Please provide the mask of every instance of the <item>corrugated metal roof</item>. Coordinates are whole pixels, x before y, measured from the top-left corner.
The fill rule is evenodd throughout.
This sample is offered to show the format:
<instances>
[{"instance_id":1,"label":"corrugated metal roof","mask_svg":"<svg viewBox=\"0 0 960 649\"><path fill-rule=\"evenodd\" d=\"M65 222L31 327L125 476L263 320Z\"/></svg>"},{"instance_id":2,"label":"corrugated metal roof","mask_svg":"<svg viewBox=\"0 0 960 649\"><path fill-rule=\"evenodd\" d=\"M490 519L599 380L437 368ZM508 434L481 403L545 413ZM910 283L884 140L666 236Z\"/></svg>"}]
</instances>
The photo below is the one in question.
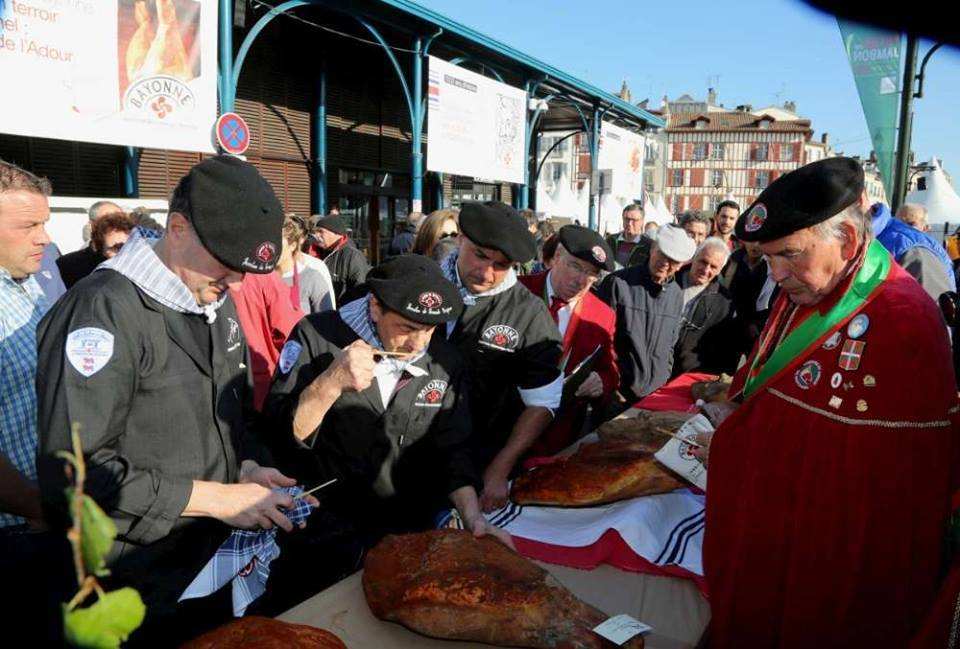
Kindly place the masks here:
<instances>
[{"instance_id":1,"label":"corrugated metal roof","mask_svg":"<svg viewBox=\"0 0 960 649\"><path fill-rule=\"evenodd\" d=\"M665 126L664 120L641 108L623 100L615 95L570 75L536 58L518 50L491 37L409 0L379 0L380 2L461 37L519 63L558 82L565 84L586 94L617 110L622 115L647 122L651 126L661 128Z\"/></svg>"}]
</instances>

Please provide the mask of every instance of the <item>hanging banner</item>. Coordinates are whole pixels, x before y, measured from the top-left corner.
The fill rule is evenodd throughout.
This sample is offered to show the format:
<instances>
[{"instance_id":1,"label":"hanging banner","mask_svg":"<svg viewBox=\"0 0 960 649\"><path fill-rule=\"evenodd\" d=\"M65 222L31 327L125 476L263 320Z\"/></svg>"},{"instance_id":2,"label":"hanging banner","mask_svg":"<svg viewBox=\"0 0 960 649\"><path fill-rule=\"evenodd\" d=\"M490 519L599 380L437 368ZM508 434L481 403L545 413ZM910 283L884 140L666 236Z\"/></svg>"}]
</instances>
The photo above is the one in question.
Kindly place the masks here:
<instances>
[{"instance_id":1,"label":"hanging banner","mask_svg":"<svg viewBox=\"0 0 960 649\"><path fill-rule=\"evenodd\" d=\"M0 82L5 91L0 106L0 133L131 146L207 152L213 152L212 129L217 113L217 0L0 0Z\"/></svg>"},{"instance_id":2,"label":"hanging banner","mask_svg":"<svg viewBox=\"0 0 960 649\"><path fill-rule=\"evenodd\" d=\"M900 97L901 34L842 19L837 19L856 84L883 182L888 196L892 195L894 161L897 142L897 120Z\"/></svg>"},{"instance_id":3,"label":"hanging banner","mask_svg":"<svg viewBox=\"0 0 960 649\"><path fill-rule=\"evenodd\" d=\"M524 151L526 104L526 91L504 84L431 56L429 60L427 170L520 184L524 183Z\"/></svg>"},{"instance_id":4,"label":"hanging banner","mask_svg":"<svg viewBox=\"0 0 960 649\"><path fill-rule=\"evenodd\" d=\"M598 159L598 169L611 171L610 194L624 202L638 202L643 196L643 179L645 148L644 136L606 122L601 122L601 134Z\"/></svg>"}]
</instances>

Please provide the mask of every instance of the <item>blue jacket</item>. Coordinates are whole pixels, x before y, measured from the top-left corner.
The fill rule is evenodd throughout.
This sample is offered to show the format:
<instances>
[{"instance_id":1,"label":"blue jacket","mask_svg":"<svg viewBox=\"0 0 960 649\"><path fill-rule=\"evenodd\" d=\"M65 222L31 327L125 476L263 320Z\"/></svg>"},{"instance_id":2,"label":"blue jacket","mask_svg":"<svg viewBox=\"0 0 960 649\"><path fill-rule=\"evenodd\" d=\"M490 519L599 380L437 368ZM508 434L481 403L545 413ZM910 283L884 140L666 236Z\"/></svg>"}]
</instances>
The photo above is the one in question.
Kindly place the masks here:
<instances>
[{"instance_id":1,"label":"blue jacket","mask_svg":"<svg viewBox=\"0 0 960 649\"><path fill-rule=\"evenodd\" d=\"M951 284L955 284L954 279L953 265L944 248L928 235L893 217L888 206L882 203L876 203L871 208L872 226L875 237L884 247L888 249L898 263L902 260L904 254L910 249L918 246L927 249L936 255L943 265Z\"/></svg>"}]
</instances>

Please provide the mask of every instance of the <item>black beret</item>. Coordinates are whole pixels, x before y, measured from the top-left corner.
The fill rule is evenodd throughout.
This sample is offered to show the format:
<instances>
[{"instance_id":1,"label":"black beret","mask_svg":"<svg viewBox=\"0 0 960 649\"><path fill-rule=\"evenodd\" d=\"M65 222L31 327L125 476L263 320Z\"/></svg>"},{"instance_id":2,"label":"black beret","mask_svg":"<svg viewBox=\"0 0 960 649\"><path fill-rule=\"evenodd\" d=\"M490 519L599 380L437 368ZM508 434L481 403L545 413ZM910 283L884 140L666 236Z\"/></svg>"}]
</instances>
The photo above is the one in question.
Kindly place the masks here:
<instances>
[{"instance_id":1,"label":"black beret","mask_svg":"<svg viewBox=\"0 0 960 649\"><path fill-rule=\"evenodd\" d=\"M586 227L577 225L565 225L558 231L559 241L570 254L603 270L610 271L614 270L614 256L608 245L600 234Z\"/></svg>"},{"instance_id":2,"label":"black beret","mask_svg":"<svg viewBox=\"0 0 960 649\"><path fill-rule=\"evenodd\" d=\"M327 216L317 219L314 225L314 229L319 228L323 228L340 235L345 235L347 232L347 226L344 218L338 214L328 214Z\"/></svg>"},{"instance_id":3,"label":"black beret","mask_svg":"<svg viewBox=\"0 0 960 649\"><path fill-rule=\"evenodd\" d=\"M370 271L366 280L372 293L382 305L409 320L423 324L435 325L458 319L463 309L463 303L458 290L443 274L438 264L431 259L417 254L404 254L386 261Z\"/></svg>"},{"instance_id":4,"label":"black beret","mask_svg":"<svg viewBox=\"0 0 960 649\"><path fill-rule=\"evenodd\" d=\"M203 246L224 265L235 271L265 274L274 271L282 247L281 232L284 217L282 207L271 186L253 165L233 156L219 155L204 160L193 167L180 181L181 189L186 189L190 207L189 218Z\"/></svg>"},{"instance_id":5,"label":"black beret","mask_svg":"<svg viewBox=\"0 0 960 649\"><path fill-rule=\"evenodd\" d=\"M756 242L765 242L781 238L797 231L823 222L858 201L864 189L864 173L862 167L856 160L846 157L834 157L808 164L784 175L777 179L761 192L757 199L738 219L734 232L741 241Z\"/></svg>"},{"instance_id":6,"label":"black beret","mask_svg":"<svg viewBox=\"0 0 960 649\"><path fill-rule=\"evenodd\" d=\"M459 226L462 233L476 245L501 251L511 262L525 263L536 255L536 243L528 228L527 222L513 207L496 201L464 203L459 214Z\"/></svg>"}]
</instances>

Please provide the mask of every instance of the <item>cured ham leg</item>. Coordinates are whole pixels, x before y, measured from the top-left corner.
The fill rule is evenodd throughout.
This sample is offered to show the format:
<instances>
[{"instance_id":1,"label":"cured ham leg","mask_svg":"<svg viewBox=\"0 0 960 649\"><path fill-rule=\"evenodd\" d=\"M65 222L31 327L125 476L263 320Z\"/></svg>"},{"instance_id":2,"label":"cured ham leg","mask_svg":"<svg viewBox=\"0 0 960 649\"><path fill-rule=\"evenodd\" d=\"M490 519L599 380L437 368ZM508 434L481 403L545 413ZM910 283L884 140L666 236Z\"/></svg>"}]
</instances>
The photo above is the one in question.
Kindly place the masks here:
<instances>
[{"instance_id":1,"label":"cured ham leg","mask_svg":"<svg viewBox=\"0 0 960 649\"><path fill-rule=\"evenodd\" d=\"M156 34L145 58L139 76L168 75L184 81L190 81L193 77L193 73L188 63L188 58L181 36L175 6L173 0L156 0L158 23Z\"/></svg>"},{"instance_id":2,"label":"cured ham leg","mask_svg":"<svg viewBox=\"0 0 960 649\"><path fill-rule=\"evenodd\" d=\"M125 62L128 82L132 82L138 78L145 59L149 50L154 34L148 9L145 0L138 0L134 6L134 12L137 28L128 44L125 55Z\"/></svg>"},{"instance_id":3,"label":"cured ham leg","mask_svg":"<svg viewBox=\"0 0 960 649\"><path fill-rule=\"evenodd\" d=\"M264 617L250 616L236 620L202 635L183 645L180 649L246 649L251 648L266 649L346 649L346 645L336 636L328 631L303 625L288 623Z\"/></svg>"},{"instance_id":4,"label":"cured ham leg","mask_svg":"<svg viewBox=\"0 0 960 649\"><path fill-rule=\"evenodd\" d=\"M363 580L365 596L373 614L380 619L396 622L418 633L438 638L480 642L497 645L549 649L599 649L617 646L592 631L607 615L577 599L546 571L489 537L475 538L471 533L458 530L435 530L422 533L387 537L370 551L365 561ZM621 646L636 649L644 647L640 636Z\"/></svg>"}]
</instances>

